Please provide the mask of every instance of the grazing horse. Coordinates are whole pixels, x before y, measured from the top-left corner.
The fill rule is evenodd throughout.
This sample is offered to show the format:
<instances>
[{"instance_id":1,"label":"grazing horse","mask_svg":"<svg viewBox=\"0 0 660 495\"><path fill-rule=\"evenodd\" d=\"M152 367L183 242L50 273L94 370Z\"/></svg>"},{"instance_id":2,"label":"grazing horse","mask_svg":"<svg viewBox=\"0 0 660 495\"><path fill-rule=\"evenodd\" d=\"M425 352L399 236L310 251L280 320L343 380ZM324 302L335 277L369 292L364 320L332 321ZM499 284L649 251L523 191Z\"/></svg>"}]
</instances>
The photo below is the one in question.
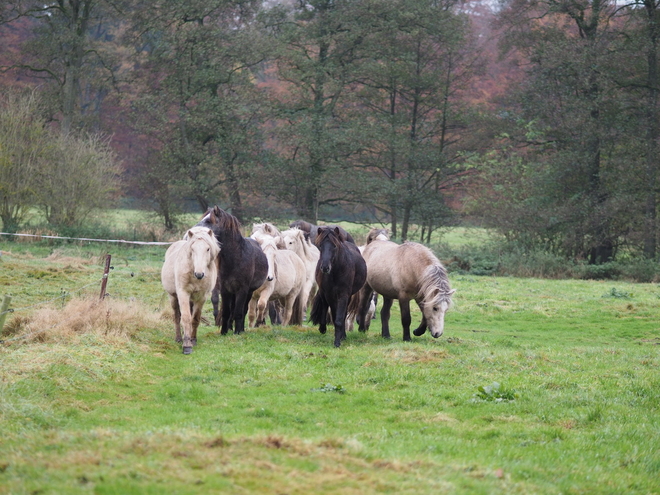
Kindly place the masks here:
<instances>
[{"instance_id":1,"label":"grazing horse","mask_svg":"<svg viewBox=\"0 0 660 495\"><path fill-rule=\"evenodd\" d=\"M319 226L310 223L303 220L297 220L290 223L289 228L298 228L303 231L307 233L312 244L315 244L316 239L318 232ZM342 233L347 240L355 244L353 237L344 229L340 226L331 225L332 226L327 226L333 228L337 227Z\"/></svg>"},{"instance_id":2,"label":"grazing horse","mask_svg":"<svg viewBox=\"0 0 660 495\"><path fill-rule=\"evenodd\" d=\"M316 268L320 255L318 248L310 242L306 236L304 231L294 227L281 233L286 248L296 253L302 260L306 268L306 280L303 295L303 308L306 311L309 300L313 297L317 290L316 279Z\"/></svg>"},{"instance_id":3,"label":"grazing horse","mask_svg":"<svg viewBox=\"0 0 660 495\"><path fill-rule=\"evenodd\" d=\"M314 299L310 316L312 323L320 325L319 329L322 334L326 332L328 309L330 309L335 331L334 347L340 347L342 341L346 336L345 328L348 304L351 296L359 291L366 281L367 273L367 266L356 245L348 240L338 227L318 227L317 233L316 244L320 252L320 256L316 271L316 279L319 289Z\"/></svg>"},{"instance_id":4,"label":"grazing horse","mask_svg":"<svg viewBox=\"0 0 660 495\"><path fill-rule=\"evenodd\" d=\"M190 354L196 342L196 336L204 303L212 291L216 283L218 271L217 260L220 251L220 247L211 229L194 227L186 233L186 239L175 242L166 251L164 263L161 272L161 279L163 287L169 295L171 305L174 311L175 335L176 342L183 344L183 354ZM183 327L183 338L181 332L181 323Z\"/></svg>"},{"instance_id":5,"label":"grazing horse","mask_svg":"<svg viewBox=\"0 0 660 495\"><path fill-rule=\"evenodd\" d=\"M239 334L243 332L245 327L245 318L253 292L262 285L266 278L268 271L268 263L266 257L258 243L254 239L246 238L242 235L240 222L232 215L217 206L209 208L198 225L211 228L222 247L219 257L219 271L218 280L211 299L213 304L215 321L216 325L221 326L221 334L226 334L233 327L234 333ZM220 297L222 301L221 313L217 310Z\"/></svg>"},{"instance_id":6,"label":"grazing horse","mask_svg":"<svg viewBox=\"0 0 660 495\"><path fill-rule=\"evenodd\" d=\"M282 242L280 237L274 237L264 236L261 240L261 247L268 260L268 275L266 280L259 288L255 290L249 303L248 320L250 327L265 323L265 315L269 301L279 301L283 308L282 325L295 324L302 324L304 307L302 303L306 279L306 271L304 263L297 254L286 249L280 249Z\"/></svg>"},{"instance_id":7,"label":"grazing horse","mask_svg":"<svg viewBox=\"0 0 660 495\"><path fill-rule=\"evenodd\" d=\"M406 242L401 245L385 240L374 240L365 246L363 255L368 267L366 283L361 291L361 306L358 317L359 331L367 331L369 324L366 315L368 309L369 295L374 291L383 296L383 307L381 311L382 337L390 338L389 325L390 310L394 299L398 299L400 307L404 341L411 341L410 330L411 319L410 310L410 300L415 299L423 314L422 322L414 332L417 337L424 334L428 326L434 339L441 336L444 329L444 316L451 303L451 297L454 292L450 287L446 270L430 249L418 243Z\"/></svg>"}]
</instances>

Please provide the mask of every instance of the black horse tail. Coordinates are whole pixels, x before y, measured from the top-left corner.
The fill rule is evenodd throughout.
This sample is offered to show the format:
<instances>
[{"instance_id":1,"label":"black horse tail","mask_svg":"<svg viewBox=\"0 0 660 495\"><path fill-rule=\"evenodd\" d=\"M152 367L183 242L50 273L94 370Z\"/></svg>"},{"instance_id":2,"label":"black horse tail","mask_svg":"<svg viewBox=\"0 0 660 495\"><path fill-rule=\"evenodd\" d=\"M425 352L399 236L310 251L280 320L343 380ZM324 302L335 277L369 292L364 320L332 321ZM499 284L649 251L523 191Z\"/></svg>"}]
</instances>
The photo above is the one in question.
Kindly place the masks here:
<instances>
[{"instance_id":1,"label":"black horse tail","mask_svg":"<svg viewBox=\"0 0 660 495\"><path fill-rule=\"evenodd\" d=\"M302 295L303 297L302 291L296 298L294 302L292 310L292 314L289 323L291 325L302 325L305 316L306 308L302 304Z\"/></svg>"},{"instance_id":2,"label":"black horse tail","mask_svg":"<svg viewBox=\"0 0 660 495\"><path fill-rule=\"evenodd\" d=\"M320 324L322 320L323 315L327 312L328 307L319 291L315 296L312 303L312 308L310 314L310 319L313 324Z\"/></svg>"}]
</instances>

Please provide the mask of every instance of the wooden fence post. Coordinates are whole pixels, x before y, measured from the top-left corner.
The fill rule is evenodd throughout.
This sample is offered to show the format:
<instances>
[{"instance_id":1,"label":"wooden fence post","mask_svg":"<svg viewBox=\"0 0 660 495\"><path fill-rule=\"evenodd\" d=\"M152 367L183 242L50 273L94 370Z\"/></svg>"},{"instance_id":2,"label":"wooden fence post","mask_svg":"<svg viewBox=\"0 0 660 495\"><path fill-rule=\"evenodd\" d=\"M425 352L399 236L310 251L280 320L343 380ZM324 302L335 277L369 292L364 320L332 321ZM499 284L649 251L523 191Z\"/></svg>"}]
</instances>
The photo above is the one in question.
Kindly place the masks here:
<instances>
[{"instance_id":1,"label":"wooden fence post","mask_svg":"<svg viewBox=\"0 0 660 495\"><path fill-rule=\"evenodd\" d=\"M9 305L11 301L12 297L9 295L5 295L0 306L0 334L2 333L3 327L5 322L6 316L9 312Z\"/></svg>"},{"instance_id":2,"label":"wooden fence post","mask_svg":"<svg viewBox=\"0 0 660 495\"><path fill-rule=\"evenodd\" d=\"M103 300L106 294L106 290L109 272L110 271L111 255L107 253L106 257L103 277L102 280L101 291L100 296L100 300Z\"/></svg>"}]
</instances>

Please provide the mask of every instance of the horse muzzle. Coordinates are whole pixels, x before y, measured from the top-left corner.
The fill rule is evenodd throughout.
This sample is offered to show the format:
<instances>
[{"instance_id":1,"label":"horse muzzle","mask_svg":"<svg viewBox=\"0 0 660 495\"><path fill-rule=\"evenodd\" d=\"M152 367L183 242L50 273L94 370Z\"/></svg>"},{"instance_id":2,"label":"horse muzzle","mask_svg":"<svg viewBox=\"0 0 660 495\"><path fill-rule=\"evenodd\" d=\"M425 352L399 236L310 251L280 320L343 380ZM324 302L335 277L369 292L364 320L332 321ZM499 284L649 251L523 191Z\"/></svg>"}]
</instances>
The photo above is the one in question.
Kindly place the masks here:
<instances>
[{"instance_id":1,"label":"horse muzzle","mask_svg":"<svg viewBox=\"0 0 660 495\"><path fill-rule=\"evenodd\" d=\"M194 272L195 277L199 280L203 279L205 275L205 273L203 272Z\"/></svg>"},{"instance_id":2,"label":"horse muzzle","mask_svg":"<svg viewBox=\"0 0 660 495\"><path fill-rule=\"evenodd\" d=\"M329 274L331 271L331 265L327 265L329 266L322 266L321 269L322 273L327 274Z\"/></svg>"}]
</instances>

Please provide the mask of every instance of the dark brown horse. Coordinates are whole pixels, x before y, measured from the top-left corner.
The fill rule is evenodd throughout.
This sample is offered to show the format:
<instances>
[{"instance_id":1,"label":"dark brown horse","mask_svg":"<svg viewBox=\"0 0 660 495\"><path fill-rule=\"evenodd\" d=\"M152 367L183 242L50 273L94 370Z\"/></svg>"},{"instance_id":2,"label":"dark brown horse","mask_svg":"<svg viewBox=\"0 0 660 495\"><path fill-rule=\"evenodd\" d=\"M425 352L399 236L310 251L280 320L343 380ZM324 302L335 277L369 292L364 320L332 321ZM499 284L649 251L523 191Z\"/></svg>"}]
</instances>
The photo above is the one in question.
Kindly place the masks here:
<instances>
[{"instance_id":1,"label":"dark brown horse","mask_svg":"<svg viewBox=\"0 0 660 495\"><path fill-rule=\"evenodd\" d=\"M216 326L221 326L221 334L226 334L233 326L234 334L243 333L245 326L245 318L253 292L263 284L268 274L268 264L267 259L260 246L254 239L246 238L242 235L240 222L233 216L215 205L214 209L210 207L197 225L211 228L222 247L219 257L219 272L217 282L211 298L213 305ZM220 297L222 301L221 315L218 310L218 304Z\"/></svg>"},{"instance_id":2,"label":"dark brown horse","mask_svg":"<svg viewBox=\"0 0 660 495\"><path fill-rule=\"evenodd\" d=\"M303 231L309 234L309 239L312 244L315 244L316 239L319 227L303 220L297 220L290 223L290 228L298 228ZM341 226L331 225L327 227L334 228L338 228L344 237L350 242L355 243L353 237L344 229Z\"/></svg>"},{"instance_id":3,"label":"dark brown horse","mask_svg":"<svg viewBox=\"0 0 660 495\"><path fill-rule=\"evenodd\" d=\"M346 319L348 305L352 295L358 292L365 282L367 274L367 266L356 245L348 240L338 227L317 227L316 245L319 249L320 255L316 270L316 279L318 286L318 291L314 299L310 316L312 323L320 325L319 329L322 334L326 332L328 309L330 309L335 331L334 347L340 347L342 341L346 336Z\"/></svg>"}]
</instances>

